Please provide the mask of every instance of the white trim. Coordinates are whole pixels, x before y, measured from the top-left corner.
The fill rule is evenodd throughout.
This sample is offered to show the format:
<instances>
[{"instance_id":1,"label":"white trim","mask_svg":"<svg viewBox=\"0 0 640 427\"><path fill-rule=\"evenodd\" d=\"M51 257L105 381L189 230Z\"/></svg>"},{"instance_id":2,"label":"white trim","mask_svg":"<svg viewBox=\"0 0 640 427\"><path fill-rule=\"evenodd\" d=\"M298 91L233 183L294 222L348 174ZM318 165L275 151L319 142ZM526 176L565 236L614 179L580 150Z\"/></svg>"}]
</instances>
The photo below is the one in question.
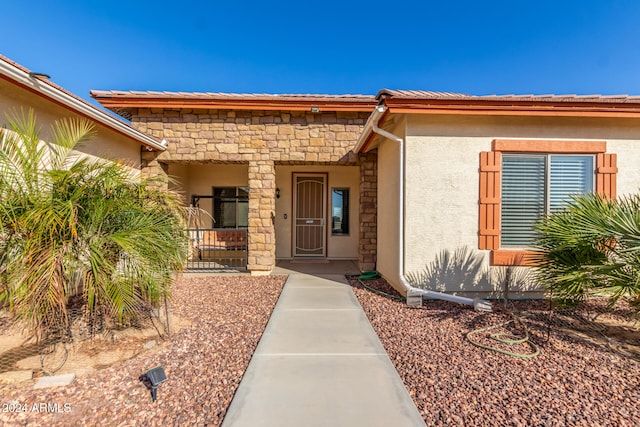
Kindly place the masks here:
<instances>
[{"instance_id":1,"label":"white trim","mask_svg":"<svg viewBox=\"0 0 640 427\"><path fill-rule=\"evenodd\" d=\"M17 83L33 90L43 96L61 103L69 108L98 122L135 140L151 149L158 151L166 151L166 145L143 133L135 129L126 123L112 116L89 103L63 91L19 68L7 62L0 57L0 73Z\"/></svg>"},{"instance_id":2,"label":"white trim","mask_svg":"<svg viewBox=\"0 0 640 427\"><path fill-rule=\"evenodd\" d=\"M363 148L370 135L374 132L374 127L376 128L381 116L385 113L386 109L383 105L378 105L373 111L365 124L363 131L361 132L356 144L353 150L354 153L359 154Z\"/></svg>"}]
</instances>

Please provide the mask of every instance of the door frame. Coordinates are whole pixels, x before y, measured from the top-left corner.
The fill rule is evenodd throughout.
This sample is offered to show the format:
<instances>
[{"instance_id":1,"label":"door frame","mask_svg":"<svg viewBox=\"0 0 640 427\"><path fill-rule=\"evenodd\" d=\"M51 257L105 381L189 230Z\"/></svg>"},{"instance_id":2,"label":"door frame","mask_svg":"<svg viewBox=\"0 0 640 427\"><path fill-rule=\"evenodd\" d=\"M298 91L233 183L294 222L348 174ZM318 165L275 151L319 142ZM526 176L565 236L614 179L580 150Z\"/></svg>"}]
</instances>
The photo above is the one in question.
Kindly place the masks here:
<instances>
[{"instance_id":1,"label":"door frame","mask_svg":"<svg viewBox=\"0 0 640 427\"><path fill-rule=\"evenodd\" d=\"M328 229L327 225L328 205L328 187L329 181L328 176L328 172L292 172L292 223L292 238L291 253L293 258L326 258L328 251L328 238L327 233ZM315 177L321 177L323 181L322 202L322 211L323 215L322 222L322 254L297 254L297 247L296 243L297 239L297 214L296 205L298 197L298 189L296 181L298 176Z\"/></svg>"}]
</instances>

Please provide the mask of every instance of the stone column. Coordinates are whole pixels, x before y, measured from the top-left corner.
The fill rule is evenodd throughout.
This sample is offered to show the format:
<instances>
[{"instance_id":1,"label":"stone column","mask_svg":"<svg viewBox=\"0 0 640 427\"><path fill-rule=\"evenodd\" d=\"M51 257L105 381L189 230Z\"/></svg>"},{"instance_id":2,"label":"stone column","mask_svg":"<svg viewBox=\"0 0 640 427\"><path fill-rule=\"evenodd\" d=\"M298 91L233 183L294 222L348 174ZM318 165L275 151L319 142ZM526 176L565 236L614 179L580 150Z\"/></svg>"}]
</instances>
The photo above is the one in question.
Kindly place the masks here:
<instances>
[{"instance_id":1,"label":"stone column","mask_svg":"<svg viewBox=\"0 0 640 427\"><path fill-rule=\"evenodd\" d=\"M275 229L274 225L275 205L275 166L272 160L254 160L249 163L248 171L249 191L248 236L248 263L247 268L253 275L269 274L275 266Z\"/></svg>"},{"instance_id":2,"label":"stone column","mask_svg":"<svg viewBox=\"0 0 640 427\"><path fill-rule=\"evenodd\" d=\"M359 267L361 271L375 270L377 259L377 149L360 156L360 200L359 209L360 219L359 242Z\"/></svg>"}]
</instances>

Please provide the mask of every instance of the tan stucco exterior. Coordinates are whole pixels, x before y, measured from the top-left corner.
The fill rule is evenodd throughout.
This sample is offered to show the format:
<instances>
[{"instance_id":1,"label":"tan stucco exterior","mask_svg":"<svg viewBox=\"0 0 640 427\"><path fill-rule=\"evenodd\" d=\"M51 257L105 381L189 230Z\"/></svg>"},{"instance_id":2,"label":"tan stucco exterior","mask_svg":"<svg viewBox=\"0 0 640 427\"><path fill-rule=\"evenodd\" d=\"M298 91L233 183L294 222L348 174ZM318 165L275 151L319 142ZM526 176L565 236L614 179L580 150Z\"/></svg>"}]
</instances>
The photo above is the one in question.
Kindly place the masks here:
<instances>
[{"instance_id":1,"label":"tan stucco exterior","mask_svg":"<svg viewBox=\"0 0 640 427\"><path fill-rule=\"evenodd\" d=\"M4 79L0 79L0 126L8 126L7 114L20 114L22 108L26 113L30 108L35 111L38 124L41 129L41 138L47 140L50 136L49 130L52 123L63 118L76 118L81 117L78 113L57 103L51 101L21 87L15 85ZM78 148L79 152L89 156L117 160L136 169L140 169L140 144L121 134L101 124L95 122L96 137L91 141Z\"/></svg>"},{"instance_id":2,"label":"tan stucco exterior","mask_svg":"<svg viewBox=\"0 0 640 427\"><path fill-rule=\"evenodd\" d=\"M618 195L636 192L640 189L640 123L636 120L625 119L500 117L481 117L434 115L408 115L406 123L406 162L405 271L409 273L421 270L442 251L452 252L461 247L477 248L478 244L479 152L490 151L493 139L599 140L607 142L607 151L618 155ZM382 171L382 165L388 162L382 156L394 157L398 155L386 147L391 143L384 142L380 150L381 177L388 177L390 172ZM388 257L385 244L379 246L379 267L382 272ZM379 223L382 229L392 221L379 211ZM495 292L486 285L469 290L476 292ZM460 291L460 284L451 283L447 285L447 291ZM485 258L485 265L489 268L489 251L479 251ZM387 205L382 199L388 200L381 190L379 197L383 206ZM379 186L383 188L385 179L381 178ZM393 274L386 273L391 279Z\"/></svg>"},{"instance_id":3,"label":"tan stucco exterior","mask_svg":"<svg viewBox=\"0 0 640 427\"><path fill-rule=\"evenodd\" d=\"M400 268L399 263L399 229L400 225L399 210L399 196L400 176L399 172L400 146L396 141L385 140L381 141L378 151L378 205L377 224L378 230L377 271L399 290L403 289L399 281ZM404 125L397 126L392 130L394 134L404 137Z\"/></svg>"}]
</instances>

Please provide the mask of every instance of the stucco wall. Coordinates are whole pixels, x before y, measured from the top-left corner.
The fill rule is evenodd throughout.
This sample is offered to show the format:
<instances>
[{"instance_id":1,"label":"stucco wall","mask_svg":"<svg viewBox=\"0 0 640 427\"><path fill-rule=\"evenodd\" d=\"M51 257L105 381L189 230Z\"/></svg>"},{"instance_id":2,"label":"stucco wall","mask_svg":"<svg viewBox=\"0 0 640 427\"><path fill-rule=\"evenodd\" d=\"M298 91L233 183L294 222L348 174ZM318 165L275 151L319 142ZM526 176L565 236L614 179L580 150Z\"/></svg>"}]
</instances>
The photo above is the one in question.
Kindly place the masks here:
<instances>
[{"instance_id":1,"label":"stucco wall","mask_svg":"<svg viewBox=\"0 0 640 427\"><path fill-rule=\"evenodd\" d=\"M400 152L398 143L383 139L378 148L378 204L377 227L378 232L377 245L377 271L398 290L402 291L403 287L400 283L399 278L399 187L400 183L399 166ZM397 126L392 130L395 135L404 136L404 125Z\"/></svg>"},{"instance_id":2,"label":"stucco wall","mask_svg":"<svg viewBox=\"0 0 640 427\"><path fill-rule=\"evenodd\" d=\"M280 192L280 198L276 199L275 205L276 209L275 223L276 243L276 257L284 259L292 257L293 207L293 174L297 172L319 172L328 173L327 196L327 224L331 224L329 212L331 203L330 192L332 188L350 188L349 204L349 236L332 236L329 229L327 240L327 257L333 259L358 259L359 225L359 211L358 213L360 171L359 167L349 166L340 167L336 166L331 167L309 166L302 168L298 166L276 166L276 185Z\"/></svg>"},{"instance_id":3,"label":"stucco wall","mask_svg":"<svg viewBox=\"0 0 640 427\"><path fill-rule=\"evenodd\" d=\"M603 140L607 142L607 152L618 154L618 195L640 190L640 123L625 119L528 118L514 117L493 118L452 116L408 116L406 146L406 201L408 208L406 214L406 272L420 271L442 251L452 252L465 246L476 250L478 244L479 152L490 151L493 139L556 139ZM447 290L453 291L459 288L459 284L452 283L447 285ZM488 251L478 251L485 256L485 265L488 266ZM473 291L490 291L487 285Z\"/></svg>"},{"instance_id":4,"label":"stucco wall","mask_svg":"<svg viewBox=\"0 0 640 427\"><path fill-rule=\"evenodd\" d=\"M178 189L183 193L186 204L191 204L191 195L212 195L212 187L233 187L248 186L248 165L241 165L219 164L213 165L173 163L169 165L168 174L178 181ZM212 199L202 199L199 204L200 208L207 212L208 216L203 214L202 221L202 227L212 227L211 219L212 213Z\"/></svg>"},{"instance_id":5,"label":"stucco wall","mask_svg":"<svg viewBox=\"0 0 640 427\"><path fill-rule=\"evenodd\" d=\"M6 116L18 112L23 108L26 113L30 108L35 111L38 124L41 130L41 138L47 141L50 137L50 125L56 120L64 118L76 118L80 116L67 108L43 98L31 92L11 84L4 79L0 79L0 126L8 126ZM97 133L93 140L79 147L77 151L86 155L110 159L116 159L136 169L140 169L140 144L100 124L96 124L95 129Z\"/></svg>"},{"instance_id":6,"label":"stucco wall","mask_svg":"<svg viewBox=\"0 0 640 427\"><path fill-rule=\"evenodd\" d=\"M619 172L617 176L617 187L618 195L640 193L640 133L638 139L632 140L609 139L607 143L607 151L614 153L618 153L617 159Z\"/></svg>"}]
</instances>

